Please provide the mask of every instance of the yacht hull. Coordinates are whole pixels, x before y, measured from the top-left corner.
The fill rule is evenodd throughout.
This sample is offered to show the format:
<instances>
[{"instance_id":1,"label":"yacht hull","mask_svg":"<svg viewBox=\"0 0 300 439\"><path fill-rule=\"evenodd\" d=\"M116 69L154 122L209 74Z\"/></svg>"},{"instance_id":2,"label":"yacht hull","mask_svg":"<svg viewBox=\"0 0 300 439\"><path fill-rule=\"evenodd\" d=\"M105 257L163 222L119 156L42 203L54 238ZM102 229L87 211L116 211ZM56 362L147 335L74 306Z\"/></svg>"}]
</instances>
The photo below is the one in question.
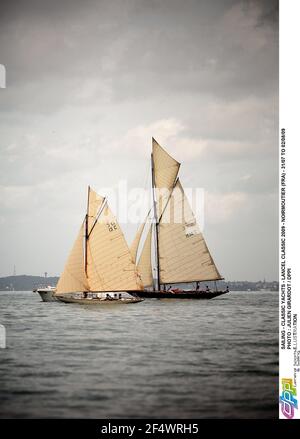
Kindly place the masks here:
<instances>
[{"instance_id":1,"label":"yacht hull","mask_svg":"<svg viewBox=\"0 0 300 439\"><path fill-rule=\"evenodd\" d=\"M120 299L118 298L97 298L99 297L83 298L85 297L78 298L66 295L62 296L56 296L57 299L62 302L67 303L73 303L87 305L102 305L125 304L129 304L142 302L144 299L140 297L135 296L129 297L124 297Z\"/></svg>"},{"instance_id":2,"label":"yacht hull","mask_svg":"<svg viewBox=\"0 0 300 439\"><path fill-rule=\"evenodd\" d=\"M198 291L194 290L174 292L166 291L148 291L137 291L136 293L139 297L146 298L169 299L203 299L208 300L225 294L230 291Z\"/></svg>"}]
</instances>

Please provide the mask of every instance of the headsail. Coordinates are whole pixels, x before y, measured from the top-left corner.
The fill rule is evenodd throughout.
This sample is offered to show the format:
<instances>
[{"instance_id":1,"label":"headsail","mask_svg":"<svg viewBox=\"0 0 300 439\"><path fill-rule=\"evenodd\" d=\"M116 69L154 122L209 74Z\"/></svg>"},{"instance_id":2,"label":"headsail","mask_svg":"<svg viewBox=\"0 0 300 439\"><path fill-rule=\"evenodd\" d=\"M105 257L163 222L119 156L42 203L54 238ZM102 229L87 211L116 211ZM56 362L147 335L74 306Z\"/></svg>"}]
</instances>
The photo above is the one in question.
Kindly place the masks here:
<instances>
[{"instance_id":1,"label":"headsail","mask_svg":"<svg viewBox=\"0 0 300 439\"><path fill-rule=\"evenodd\" d=\"M150 213L152 209L150 209L145 219L138 229L133 241L130 247L130 251L134 262L135 264L137 261L137 256L140 243L143 232L147 223L149 219Z\"/></svg>"},{"instance_id":2,"label":"headsail","mask_svg":"<svg viewBox=\"0 0 300 439\"><path fill-rule=\"evenodd\" d=\"M181 184L178 178L173 193L169 199L168 203L160 219L158 236L159 252L160 279L161 283L174 283L211 280L217 280L221 278L208 249L203 236L196 222L195 218Z\"/></svg>"},{"instance_id":3,"label":"headsail","mask_svg":"<svg viewBox=\"0 0 300 439\"><path fill-rule=\"evenodd\" d=\"M68 292L72 292L87 291L89 288L84 268L84 253L83 249L84 229L84 224L82 224L79 233L67 260L64 270L60 277L56 290L56 294L62 294Z\"/></svg>"},{"instance_id":4,"label":"headsail","mask_svg":"<svg viewBox=\"0 0 300 439\"><path fill-rule=\"evenodd\" d=\"M153 285L152 263L151 262L151 253L152 231L152 224L151 224L145 240L143 248L137 265L138 270L141 276L142 282L144 286L148 286Z\"/></svg>"}]
</instances>

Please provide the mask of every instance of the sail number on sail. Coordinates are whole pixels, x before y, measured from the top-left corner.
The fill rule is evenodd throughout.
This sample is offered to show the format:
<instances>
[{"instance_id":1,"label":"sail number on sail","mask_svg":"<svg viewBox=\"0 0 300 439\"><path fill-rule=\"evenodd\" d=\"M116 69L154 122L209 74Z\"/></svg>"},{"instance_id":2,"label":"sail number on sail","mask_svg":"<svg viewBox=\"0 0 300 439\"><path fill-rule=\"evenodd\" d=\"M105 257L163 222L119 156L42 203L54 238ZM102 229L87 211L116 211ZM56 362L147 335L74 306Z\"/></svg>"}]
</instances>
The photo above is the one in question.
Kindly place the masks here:
<instances>
[{"instance_id":1,"label":"sail number on sail","mask_svg":"<svg viewBox=\"0 0 300 439\"><path fill-rule=\"evenodd\" d=\"M107 223L107 225L109 232L113 232L111 231L117 230L117 226L115 222L109 222L111 223Z\"/></svg>"}]
</instances>

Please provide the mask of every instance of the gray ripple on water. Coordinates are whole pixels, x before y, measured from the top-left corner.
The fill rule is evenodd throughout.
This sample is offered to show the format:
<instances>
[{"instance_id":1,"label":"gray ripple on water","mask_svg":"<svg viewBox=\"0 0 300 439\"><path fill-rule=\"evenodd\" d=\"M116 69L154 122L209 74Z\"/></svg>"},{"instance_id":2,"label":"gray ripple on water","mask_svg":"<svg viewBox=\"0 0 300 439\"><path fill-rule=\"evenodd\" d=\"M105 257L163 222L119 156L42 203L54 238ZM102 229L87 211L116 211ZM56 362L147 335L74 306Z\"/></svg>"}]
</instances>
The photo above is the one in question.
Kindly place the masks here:
<instances>
[{"instance_id":1,"label":"gray ripple on water","mask_svg":"<svg viewBox=\"0 0 300 439\"><path fill-rule=\"evenodd\" d=\"M60 417L117 418L135 417L212 418L276 418L278 411L277 399L278 349L278 293L264 292L232 292L227 296L208 301L178 300L147 300L140 304L125 306L94 307L56 303L43 303L36 294L29 292L2 292L0 296L0 323L6 325L7 337L7 349L0 349L0 418Z\"/></svg>"}]
</instances>

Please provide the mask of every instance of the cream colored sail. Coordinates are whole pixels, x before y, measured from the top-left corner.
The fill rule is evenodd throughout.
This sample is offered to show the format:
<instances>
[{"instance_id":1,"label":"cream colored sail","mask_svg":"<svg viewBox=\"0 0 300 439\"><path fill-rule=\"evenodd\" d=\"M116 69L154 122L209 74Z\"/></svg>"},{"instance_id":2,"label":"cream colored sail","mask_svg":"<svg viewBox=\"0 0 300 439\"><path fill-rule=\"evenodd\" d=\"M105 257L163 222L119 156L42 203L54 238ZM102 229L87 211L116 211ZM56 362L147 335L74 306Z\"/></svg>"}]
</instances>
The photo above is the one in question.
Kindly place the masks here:
<instances>
[{"instance_id":1,"label":"cream colored sail","mask_svg":"<svg viewBox=\"0 0 300 439\"><path fill-rule=\"evenodd\" d=\"M147 219L146 219L140 226L130 247L130 251L132 256L133 262L136 263L137 259L137 255L140 242L146 223Z\"/></svg>"},{"instance_id":2,"label":"cream colored sail","mask_svg":"<svg viewBox=\"0 0 300 439\"><path fill-rule=\"evenodd\" d=\"M172 197L169 200L167 207L161 216L161 220L159 226L159 247L160 283L174 283L210 280L217 280L221 278L208 249L203 236L198 226L183 189L178 178Z\"/></svg>"},{"instance_id":3,"label":"cream colored sail","mask_svg":"<svg viewBox=\"0 0 300 439\"><path fill-rule=\"evenodd\" d=\"M135 264L137 260L137 255L141 239L143 232L145 228L146 223L148 222L150 213L152 209L150 209L145 219L138 229L133 241L130 247L130 251L134 262Z\"/></svg>"},{"instance_id":4,"label":"cream colored sail","mask_svg":"<svg viewBox=\"0 0 300 439\"><path fill-rule=\"evenodd\" d=\"M89 187L88 196L88 232L89 234L96 220L97 215L99 208L103 202L104 198L96 193L94 190Z\"/></svg>"},{"instance_id":5,"label":"cream colored sail","mask_svg":"<svg viewBox=\"0 0 300 439\"><path fill-rule=\"evenodd\" d=\"M152 144L153 164L155 179L156 196L157 202L157 208L158 216L159 218L168 200L169 196L169 191L171 191L175 183L178 173L180 167L180 163L170 156L158 143L153 137L152 139Z\"/></svg>"},{"instance_id":6,"label":"cream colored sail","mask_svg":"<svg viewBox=\"0 0 300 439\"><path fill-rule=\"evenodd\" d=\"M152 265L151 262L151 252L152 230L152 226L151 224L146 238L144 244L139 261L137 267L139 272L141 276L142 282L144 286L148 286L153 285Z\"/></svg>"},{"instance_id":7,"label":"cream colored sail","mask_svg":"<svg viewBox=\"0 0 300 439\"><path fill-rule=\"evenodd\" d=\"M88 238L87 245L87 277L91 291L122 291L139 290L143 288L139 277L138 272L123 234L116 219L106 203Z\"/></svg>"},{"instance_id":8,"label":"cream colored sail","mask_svg":"<svg viewBox=\"0 0 300 439\"><path fill-rule=\"evenodd\" d=\"M73 292L87 291L89 288L85 273L84 264L84 253L83 249L84 235L84 223L80 229L79 233L71 251L68 258L63 272L60 277L59 281L56 288L56 294L70 293Z\"/></svg>"}]
</instances>

